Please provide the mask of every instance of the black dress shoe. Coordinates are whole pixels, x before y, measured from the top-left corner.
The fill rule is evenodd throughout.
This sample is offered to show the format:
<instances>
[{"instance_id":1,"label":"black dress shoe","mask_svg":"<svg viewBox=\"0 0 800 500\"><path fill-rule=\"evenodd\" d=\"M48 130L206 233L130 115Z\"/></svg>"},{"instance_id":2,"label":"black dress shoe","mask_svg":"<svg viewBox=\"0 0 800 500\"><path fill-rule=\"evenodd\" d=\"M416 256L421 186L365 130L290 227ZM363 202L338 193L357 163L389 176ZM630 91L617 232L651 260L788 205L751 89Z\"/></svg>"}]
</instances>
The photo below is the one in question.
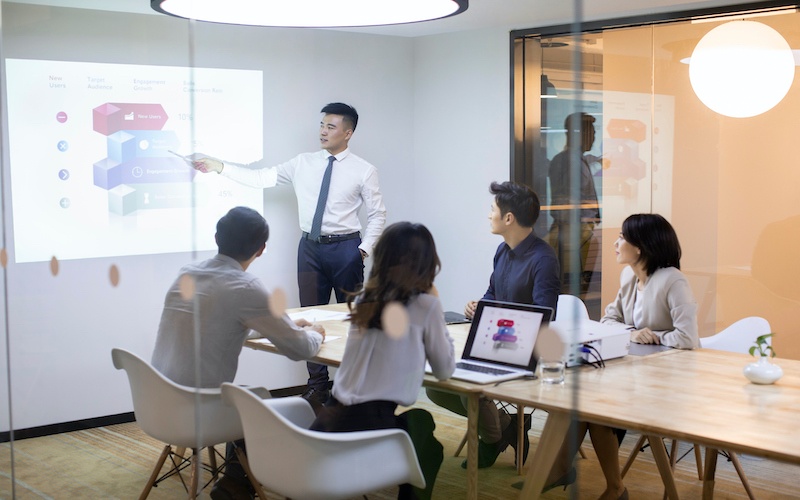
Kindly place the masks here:
<instances>
[{"instance_id":1,"label":"black dress shoe","mask_svg":"<svg viewBox=\"0 0 800 500\"><path fill-rule=\"evenodd\" d=\"M545 486L542 493L546 492L557 487L563 486L566 491L566 487L574 483L577 477L577 472L575 467L572 467L566 474L550 484Z\"/></svg>"},{"instance_id":2,"label":"black dress shoe","mask_svg":"<svg viewBox=\"0 0 800 500\"><path fill-rule=\"evenodd\" d=\"M505 441L511 445L515 452L515 465L517 465L517 454L516 454L518 443L518 414L513 414L509 425L503 433ZM523 450L523 465L525 462L529 452L530 444L528 436L528 432L531 428L531 417L525 414L524 419Z\"/></svg>"},{"instance_id":3,"label":"black dress shoe","mask_svg":"<svg viewBox=\"0 0 800 500\"><path fill-rule=\"evenodd\" d=\"M566 487L574 483L577 477L577 472L575 467L572 467L567 473L550 484L546 485L543 489L541 493L549 492L548 491L557 487L563 486L566 491ZM525 481L520 481L511 485L517 489L522 489Z\"/></svg>"},{"instance_id":4,"label":"black dress shoe","mask_svg":"<svg viewBox=\"0 0 800 500\"><path fill-rule=\"evenodd\" d=\"M498 456L507 448L509 443L503 437L496 443L491 443L489 444L485 443L480 439L478 443L478 469L491 467L495 463ZM461 465L462 469L466 469L468 465L466 458Z\"/></svg>"}]
</instances>

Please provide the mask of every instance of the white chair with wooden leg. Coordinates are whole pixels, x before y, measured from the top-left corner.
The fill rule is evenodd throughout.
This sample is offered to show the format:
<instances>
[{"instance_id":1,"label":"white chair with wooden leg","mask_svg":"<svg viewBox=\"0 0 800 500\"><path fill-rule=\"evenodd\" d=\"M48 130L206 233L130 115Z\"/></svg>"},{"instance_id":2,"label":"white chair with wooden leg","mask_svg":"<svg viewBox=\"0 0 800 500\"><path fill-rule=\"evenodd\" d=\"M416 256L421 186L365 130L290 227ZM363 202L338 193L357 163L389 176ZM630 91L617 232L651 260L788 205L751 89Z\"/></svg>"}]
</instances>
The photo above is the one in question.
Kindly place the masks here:
<instances>
[{"instance_id":1,"label":"white chair with wooden leg","mask_svg":"<svg viewBox=\"0 0 800 500\"><path fill-rule=\"evenodd\" d=\"M701 347L705 348L731 352L748 353L750 347L754 345L757 337L772 332L769 322L762 317L752 316L741 319L715 335L700 339ZM722 450L719 453L731 461L750 499L754 500L754 496L747 478L736 453ZM767 339L770 346L771 341Z\"/></svg>"},{"instance_id":2,"label":"white chair with wooden leg","mask_svg":"<svg viewBox=\"0 0 800 500\"><path fill-rule=\"evenodd\" d=\"M218 466L216 461L218 453L213 446L243 439L243 431L236 409L222 401L220 389L193 388L177 384L166 378L146 361L127 351L120 349L112 349L112 358L115 368L127 371L137 425L148 435L166 444L139 498L145 499L154 485L176 474L186 489L190 499L195 499L199 491L216 479L225 466L224 456L220 455L223 463ZM199 479L203 469L208 470L212 476L209 482L199 488ZM203 464L201 458L203 447L208 449L209 463ZM250 478L247 462L243 454L239 453L240 462ZM192 449L192 455L187 459L176 449ZM188 485L180 472L190 467L190 476ZM170 469L161 475L161 469L168 458L171 464ZM260 486L253 485L258 491ZM259 497L264 498L261 491Z\"/></svg>"},{"instance_id":3,"label":"white chair with wooden leg","mask_svg":"<svg viewBox=\"0 0 800 500\"><path fill-rule=\"evenodd\" d=\"M222 384L223 398L237 408L243 426L250 468L254 477L270 490L287 497L308 500L341 499L354 497L395 485L408 483L423 489L426 483L418 463L414 447L407 432L399 429L389 429L349 432L321 432L308 429L315 417L313 410L306 399L298 397L277 398L262 400L246 390L231 384Z\"/></svg>"},{"instance_id":4,"label":"white chair with wooden leg","mask_svg":"<svg viewBox=\"0 0 800 500\"><path fill-rule=\"evenodd\" d=\"M771 332L769 322L763 318L754 316L741 319L714 335L700 339L702 348L713 349L732 352L747 353L757 337ZM721 450L719 453L731 461L749 498L753 500L754 495L738 457L735 453ZM646 438L642 436L636 444L622 471L623 478L639 452L644 447ZM694 450L699 479L703 480L703 462L699 446L695 445ZM673 441L670 459L673 468L676 461L677 442Z\"/></svg>"},{"instance_id":5,"label":"white chair with wooden leg","mask_svg":"<svg viewBox=\"0 0 800 500\"><path fill-rule=\"evenodd\" d=\"M590 317L586 305L579 297L568 294L559 294L557 303L556 322L562 318L589 319Z\"/></svg>"},{"instance_id":6,"label":"white chair with wooden leg","mask_svg":"<svg viewBox=\"0 0 800 500\"><path fill-rule=\"evenodd\" d=\"M648 444L646 436L642 435L637 441L622 470L621 475L624 479L624 477L632 465L639 452L643 451ZM697 466L698 477L699 481L703 479L703 459L699 447L693 446L694 453ZM678 440L672 440L670 451L670 463L673 469L677 461L677 454Z\"/></svg>"}]
</instances>

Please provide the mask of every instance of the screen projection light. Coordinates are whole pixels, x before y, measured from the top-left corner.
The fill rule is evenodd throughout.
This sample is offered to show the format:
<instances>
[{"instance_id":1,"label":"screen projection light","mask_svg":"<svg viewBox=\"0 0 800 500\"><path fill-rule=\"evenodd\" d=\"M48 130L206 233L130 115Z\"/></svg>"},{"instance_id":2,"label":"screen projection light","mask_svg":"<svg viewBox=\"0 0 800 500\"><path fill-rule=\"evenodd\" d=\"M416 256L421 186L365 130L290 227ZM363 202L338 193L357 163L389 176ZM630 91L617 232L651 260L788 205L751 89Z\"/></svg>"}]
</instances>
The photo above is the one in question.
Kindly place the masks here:
<instances>
[{"instance_id":1,"label":"screen projection light","mask_svg":"<svg viewBox=\"0 0 800 500\"><path fill-rule=\"evenodd\" d=\"M742 20L729 22L714 28L701 39L691 55L689 72L691 84L698 98L710 109L722 115L737 118L752 117L770 110L784 98L792 85L795 69L793 53L787 42L776 30L762 23Z\"/></svg>"},{"instance_id":2,"label":"screen projection light","mask_svg":"<svg viewBox=\"0 0 800 500\"><path fill-rule=\"evenodd\" d=\"M151 7L158 12L188 19L229 24L281 27L346 27L400 24L432 20L459 14L467 10L469 0L151 0Z\"/></svg>"}]
</instances>

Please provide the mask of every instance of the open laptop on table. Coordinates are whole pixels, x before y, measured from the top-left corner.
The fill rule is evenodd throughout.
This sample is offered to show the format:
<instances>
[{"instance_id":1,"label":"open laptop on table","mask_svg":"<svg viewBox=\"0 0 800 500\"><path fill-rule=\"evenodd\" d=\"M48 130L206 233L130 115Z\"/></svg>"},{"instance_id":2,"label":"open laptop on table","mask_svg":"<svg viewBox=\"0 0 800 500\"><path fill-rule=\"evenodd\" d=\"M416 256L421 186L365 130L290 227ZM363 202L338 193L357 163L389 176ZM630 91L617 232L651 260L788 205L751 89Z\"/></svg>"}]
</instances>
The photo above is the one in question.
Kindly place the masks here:
<instances>
[{"instance_id":1,"label":"open laptop on table","mask_svg":"<svg viewBox=\"0 0 800 500\"><path fill-rule=\"evenodd\" d=\"M548 324L553 314L553 309L532 305L483 300L478 303L461 359L457 361L456 368L452 378L480 384L489 384L522 377L533 376L536 363L534 348L541 327Z\"/></svg>"}]
</instances>

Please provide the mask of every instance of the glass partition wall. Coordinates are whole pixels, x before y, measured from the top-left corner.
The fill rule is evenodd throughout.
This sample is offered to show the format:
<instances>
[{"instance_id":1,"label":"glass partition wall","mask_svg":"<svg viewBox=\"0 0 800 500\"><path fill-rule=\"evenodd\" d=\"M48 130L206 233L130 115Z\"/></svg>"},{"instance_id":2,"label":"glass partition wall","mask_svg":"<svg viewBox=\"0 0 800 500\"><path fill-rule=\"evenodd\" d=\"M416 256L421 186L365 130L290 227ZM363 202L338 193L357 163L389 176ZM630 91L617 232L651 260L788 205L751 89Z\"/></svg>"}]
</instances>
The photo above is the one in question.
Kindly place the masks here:
<instances>
[{"instance_id":1,"label":"glass partition wall","mask_svg":"<svg viewBox=\"0 0 800 500\"><path fill-rule=\"evenodd\" d=\"M268 156L277 163L315 145L316 124L301 117L316 115L321 104L356 87L369 102L398 101L384 105L386 121L413 105L413 51L405 41L348 38L336 31L265 30L194 23L164 16L71 8L2 1L0 5L2 200L0 386L0 498L23 497L33 488L39 496L95 496L89 484L118 478L88 478L97 463L112 462L137 473L129 489L117 488L119 498L138 496L161 448L105 426L133 418L126 375L112 368L110 350L118 346L150 360L164 296L182 265L214 256L214 223L233 205L248 205L266 214L273 234L297 234L293 194L280 190L269 199L254 190L190 172L177 154L197 151L246 164ZM796 78L785 97L762 115L734 119L711 110L694 94L687 63L700 39L728 19L696 23L686 20L615 24L616 29L594 24L579 34L569 27L515 32L512 37L512 179L532 185L544 207L535 231L559 251L565 292L580 296L597 319L618 290L620 270L613 247L625 216L640 212L660 212L675 226L683 249L682 265L698 301L701 336L709 336L745 316L760 315L770 320L779 357L800 359L799 300L794 278L800 271L791 251L800 243L799 171L792 148L800 134L800 83ZM289 387L305 383L305 366L273 356L267 368L258 354L242 352L237 383ZM296 238L270 238L267 258L258 259L249 270L284 286L289 306L296 305ZM756 18L780 34L795 52L800 48L799 13ZM320 68L329 62L331 48L366 46L352 61L338 54L335 60L349 69L322 87L316 85ZM86 428L86 435L71 434L44 448L25 437ZM384 160L396 152L373 138L378 125L365 129L374 156ZM64 467L42 471L38 457L64 456ZM110 452L86 459L85 444L91 439ZM123 172L116 167L133 157L144 159ZM398 191L413 185L397 174ZM266 108L282 119L263 120ZM150 125L129 126L143 117ZM175 497L184 493L175 480ZM410 112L400 123L412 125Z\"/></svg>"},{"instance_id":2,"label":"glass partition wall","mask_svg":"<svg viewBox=\"0 0 800 500\"><path fill-rule=\"evenodd\" d=\"M291 189L276 188L266 200L262 189L249 188L216 174L195 172L180 155L199 153L244 165L263 159L271 166L319 147L320 108L330 101L358 99L376 111L368 113L375 124L401 113L402 123L410 123L412 73L409 41L401 38L351 34L333 30L275 29L193 22L155 13L143 2L100 2L90 9L75 1L72 7L2 1L0 30L2 105L2 294L0 348L0 498L43 496L107 497L134 498L140 494L164 445L113 423L133 421L131 393L126 373L113 367L110 350L120 347L150 361L166 295L184 265L214 257L216 222L234 206L249 206L264 215L271 229L267 250L246 269L272 291L282 290L286 308L299 306L296 263L299 232L296 198ZM309 377L305 363L244 348L239 358L234 383L272 389L301 388ZM374 137L380 126L359 127L361 150L378 165L388 163L389 149ZM318 70L330 63L332 45L342 50L336 65L342 72L321 86ZM170 498L185 497L182 483L173 477L156 490ZM193 304L197 298L188 287L180 289ZM42 464L54 456L59 463L43 471ZM204 312L199 306L189 309L197 318ZM47 436L48 445L29 436ZM392 179L388 167L382 180Z\"/></svg>"},{"instance_id":3,"label":"glass partition wall","mask_svg":"<svg viewBox=\"0 0 800 500\"><path fill-rule=\"evenodd\" d=\"M248 164L263 155L263 87L261 68L241 61L220 61L213 51L198 51L193 39L217 28L160 15L2 2L2 201L3 223L2 268L3 332L0 349L0 498L74 496L103 498L108 492L94 487L115 480L108 470L135 470L136 482L121 481L111 489L121 498L138 497L163 447L113 426L133 419L127 373L113 369L111 349L121 347L150 362L165 295L183 265L216 255L215 228L218 219L234 206L245 205L264 213L263 192L195 171L181 155L201 152ZM158 488L167 498L186 495L180 481L168 481ZM73 431L45 446L29 437ZM54 455L65 465L42 470ZM254 263L253 272L265 274L264 262Z\"/></svg>"},{"instance_id":4,"label":"glass partition wall","mask_svg":"<svg viewBox=\"0 0 800 500\"><path fill-rule=\"evenodd\" d=\"M794 320L800 313L800 303L794 288L797 266L792 255L799 236L800 205L795 202L799 175L793 150L800 124L795 118L800 107L800 84L797 77L774 107L752 117L731 117L710 109L697 95L690 77L691 58L698 43L715 28L731 23L756 22L776 31L795 55L790 73L795 77L800 37L796 29L800 14L786 10L766 16L709 17L611 28L592 26L593 31L571 35L568 27L515 33L513 48L514 89L513 94L514 151L512 177L530 183L540 195L544 211L536 232L558 248L564 275L564 292L577 293L585 300L594 319L599 317L618 289L621 266L616 263L614 247L623 220L632 213L659 212L675 226L683 251L681 263L699 305L698 319L701 337L711 335L745 316L767 317L775 334L774 345L779 357L800 358L800 330ZM584 126L565 129L565 119L573 113L586 113L595 130L592 144ZM734 103L755 101L767 90L757 83L769 81L774 77L764 74L745 96L733 99ZM575 151L567 163L572 172L568 197L560 196L564 153ZM599 213L595 221L586 216L591 214L591 186L596 192ZM552 236L560 227L568 227L568 234ZM718 92L732 85L730 78Z\"/></svg>"}]
</instances>

